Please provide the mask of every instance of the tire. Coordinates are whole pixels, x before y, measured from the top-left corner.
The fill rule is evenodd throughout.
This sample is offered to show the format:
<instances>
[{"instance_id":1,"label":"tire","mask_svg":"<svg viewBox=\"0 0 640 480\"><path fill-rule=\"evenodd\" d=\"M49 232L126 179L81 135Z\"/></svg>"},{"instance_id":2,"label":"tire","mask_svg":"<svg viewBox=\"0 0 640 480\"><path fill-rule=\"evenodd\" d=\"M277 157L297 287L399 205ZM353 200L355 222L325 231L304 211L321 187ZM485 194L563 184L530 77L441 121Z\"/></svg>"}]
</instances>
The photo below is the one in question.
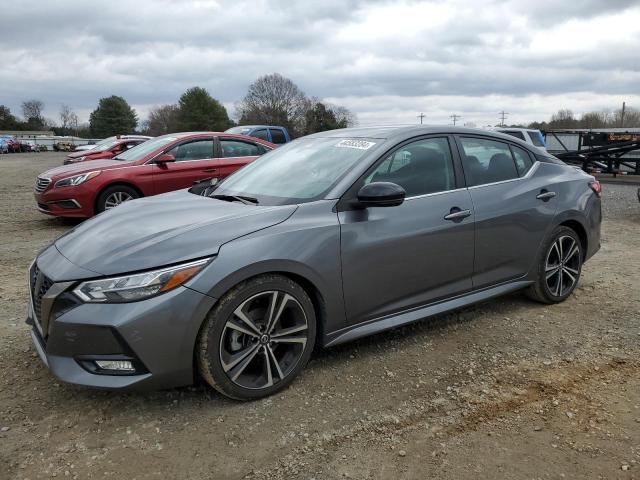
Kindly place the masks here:
<instances>
[{"instance_id":1,"label":"tire","mask_svg":"<svg viewBox=\"0 0 640 480\"><path fill-rule=\"evenodd\" d=\"M584 255L582 245L578 236L573 229L563 226L558 226L543 244L537 262L537 280L527 291L527 295L532 299L547 304L560 303L569 297L579 282Z\"/></svg>"},{"instance_id":2,"label":"tire","mask_svg":"<svg viewBox=\"0 0 640 480\"><path fill-rule=\"evenodd\" d=\"M224 395L233 399L246 401L271 395L287 387L307 364L315 343L316 319L314 308L309 296L301 286L286 276L270 274L256 277L240 283L226 293L208 315L201 330L196 347L197 364L200 374L208 384Z\"/></svg>"},{"instance_id":3,"label":"tire","mask_svg":"<svg viewBox=\"0 0 640 480\"><path fill-rule=\"evenodd\" d=\"M135 199L140 197L139 192L133 188L126 185L114 185L107 188L100 194L96 203L96 207L97 213L101 213L122 203L129 200Z\"/></svg>"}]
</instances>

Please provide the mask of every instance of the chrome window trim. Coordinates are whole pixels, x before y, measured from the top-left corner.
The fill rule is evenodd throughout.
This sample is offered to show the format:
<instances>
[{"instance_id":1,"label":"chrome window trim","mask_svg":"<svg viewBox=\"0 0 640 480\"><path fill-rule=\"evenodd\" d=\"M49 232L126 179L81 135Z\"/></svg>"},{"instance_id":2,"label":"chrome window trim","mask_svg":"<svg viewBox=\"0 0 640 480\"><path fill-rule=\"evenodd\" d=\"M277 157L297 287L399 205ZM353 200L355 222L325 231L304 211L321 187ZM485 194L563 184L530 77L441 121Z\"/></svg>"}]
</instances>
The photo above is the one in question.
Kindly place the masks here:
<instances>
[{"instance_id":1,"label":"chrome window trim","mask_svg":"<svg viewBox=\"0 0 640 480\"><path fill-rule=\"evenodd\" d=\"M442 191L425 194L418 195L405 198L405 201L422 198L440 195L450 193L462 191L467 190L467 187L460 187L462 188L458 188L449 190L444 190Z\"/></svg>"},{"instance_id":2,"label":"chrome window trim","mask_svg":"<svg viewBox=\"0 0 640 480\"><path fill-rule=\"evenodd\" d=\"M479 185L476 185L468 187L469 190L490 186L502 184L519 181L526 179L533 175L538 168L541 162L536 160L532 166L529 170L524 176L516 178L495 182L488 183Z\"/></svg>"}]
</instances>

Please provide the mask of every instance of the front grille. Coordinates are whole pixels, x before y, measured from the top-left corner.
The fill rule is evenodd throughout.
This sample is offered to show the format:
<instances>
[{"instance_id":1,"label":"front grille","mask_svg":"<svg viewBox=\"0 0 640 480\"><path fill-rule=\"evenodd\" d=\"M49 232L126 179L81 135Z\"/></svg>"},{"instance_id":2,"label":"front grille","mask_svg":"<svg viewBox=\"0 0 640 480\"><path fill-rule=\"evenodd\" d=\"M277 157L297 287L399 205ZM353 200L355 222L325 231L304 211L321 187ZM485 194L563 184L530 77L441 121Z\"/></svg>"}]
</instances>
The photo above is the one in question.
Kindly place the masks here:
<instances>
[{"instance_id":1,"label":"front grille","mask_svg":"<svg viewBox=\"0 0 640 480\"><path fill-rule=\"evenodd\" d=\"M55 282L52 281L41 272L36 264L33 265L30 277L30 283L31 295L33 302L33 308L36 321L40 324L42 324L41 319L42 298ZM46 336L46 332L42 333Z\"/></svg>"},{"instance_id":2,"label":"front grille","mask_svg":"<svg viewBox=\"0 0 640 480\"><path fill-rule=\"evenodd\" d=\"M36 183L35 186L35 191L39 193L43 192L47 189L51 182L51 178L37 177Z\"/></svg>"}]
</instances>

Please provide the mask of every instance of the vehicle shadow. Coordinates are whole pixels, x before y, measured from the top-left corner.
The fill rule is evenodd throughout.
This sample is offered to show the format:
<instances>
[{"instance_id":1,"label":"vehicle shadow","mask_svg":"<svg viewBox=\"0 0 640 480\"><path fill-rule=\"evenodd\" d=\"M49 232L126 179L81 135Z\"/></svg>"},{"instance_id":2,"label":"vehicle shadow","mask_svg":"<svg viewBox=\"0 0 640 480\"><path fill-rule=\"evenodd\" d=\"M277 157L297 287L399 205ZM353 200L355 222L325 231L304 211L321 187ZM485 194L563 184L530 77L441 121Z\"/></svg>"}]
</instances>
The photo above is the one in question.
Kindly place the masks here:
<instances>
[{"instance_id":1,"label":"vehicle shadow","mask_svg":"<svg viewBox=\"0 0 640 480\"><path fill-rule=\"evenodd\" d=\"M429 317L414 323L326 349L316 348L307 367L301 373L301 377L311 378L322 375L327 369L338 370L346 369L350 360L355 354L360 362L378 362L381 351L392 348L401 350L423 340L428 341L446 334L456 334L451 329L472 324L478 317L489 315L501 318L512 316L522 310L545 306L531 301L519 292L503 296L450 312ZM57 386L56 392L96 405L101 405L121 412L129 410L133 412L143 408L147 411L165 412L167 407L197 409L202 408L208 410L213 408L221 414L228 409L266 400L262 399L251 402L240 402L228 399L207 385L201 380L197 380L196 385L159 391L134 391L128 392L104 391L64 384ZM296 389L296 381L290 388ZM287 390L275 396L286 394ZM77 408L70 404L69 409ZM55 402L64 405L66 402Z\"/></svg>"}]
</instances>

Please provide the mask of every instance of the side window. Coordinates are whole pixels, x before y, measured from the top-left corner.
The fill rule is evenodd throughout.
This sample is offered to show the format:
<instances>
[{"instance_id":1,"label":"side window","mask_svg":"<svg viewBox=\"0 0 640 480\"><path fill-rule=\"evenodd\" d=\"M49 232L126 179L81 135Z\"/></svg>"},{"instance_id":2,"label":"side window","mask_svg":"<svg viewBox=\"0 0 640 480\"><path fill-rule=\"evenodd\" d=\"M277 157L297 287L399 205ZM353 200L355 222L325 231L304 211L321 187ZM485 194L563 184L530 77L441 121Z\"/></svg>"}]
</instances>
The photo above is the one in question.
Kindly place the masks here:
<instances>
[{"instance_id":1,"label":"side window","mask_svg":"<svg viewBox=\"0 0 640 480\"><path fill-rule=\"evenodd\" d=\"M525 138L523 132L519 131L504 131L500 132L511 136L512 136L521 140L525 141Z\"/></svg>"},{"instance_id":2,"label":"side window","mask_svg":"<svg viewBox=\"0 0 640 480\"><path fill-rule=\"evenodd\" d=\"M181 144L166 153L174 155L177 162L184 161L207 159L213 158L213 141L212 139L198 140Z\"/></svg>"},{"instance_id":3,"label":"side window","mask_svg":"<svg viewBox=\"0 0 640 480\"><path fill-rule=\"evenodd\" d=\"M529 131L527 132L531 140L535 146L540 147L545 147L545 144L542 135L539 131Z\"/></svg>"},{"instance_id":4,"label":"side window","mask_svg":"<svg viewBox=\"0 0 640 480\"><path fill-rule=\"evenodd\" d=\"M525 175L529 170L533 164L532 160L528 153L524 150L518 147L512 145L511 147L515 161L518 173L521 177Z\"/></svg>"},{"instance_id":5,"label":"side window","mask_svg":"<svg viewBox=\"0 0 640 480\"><path fill-rule=\"evenodd\" d=\"M234 157L239 157L258 156L263 153L263 149L254 144L237 140L227 140L221 139L220 144L222 149L222 153L221 157L225 158Z\"/></svg>"},{"instance_id":6,"label":"side window","mask_svg":"<svg viewBox=\"0 0 640 480\"><path fill-rule=\"evenodd\" d=\"M283 131L279 129L270 129L270 131L272 139L272 143L277 144L282 144L286 143L286 138Z\"/></svg>"},{"instance_id":7,"label":"side window","mask_svg":"<svg viewBox=\"0 0 640 480\"><path fill-rule=\"evenodd\" d=\"M261 129L252 133L251 136L264 140L269 141L268 134L266 129Z\"/></svg>"},{"instance_id":8,"label":"side window","mask_svg":"<svg viewBox=\"0 0 640 480\"><path fill-rule=\"evenodd\" d=\"M382 181L396 183L404 188L408 197L450 190L455 188L455 179L453 163L448 138L431 138L410 143L400 148L385 158L365 179L365 184Z\"/></svg>"},{"instance_id":9,"label":"side window","mask_svg":"<svg viewBox=\"0 0 640 480\"><path fill-rule=\"evenodd\" d=\"M461 137L460 141L464 150L464 154L462 159L466 178L469 186L474 186L518 178L518 173L508 144L491 140L466 137Z\"/></svg>"}]
</instances>

